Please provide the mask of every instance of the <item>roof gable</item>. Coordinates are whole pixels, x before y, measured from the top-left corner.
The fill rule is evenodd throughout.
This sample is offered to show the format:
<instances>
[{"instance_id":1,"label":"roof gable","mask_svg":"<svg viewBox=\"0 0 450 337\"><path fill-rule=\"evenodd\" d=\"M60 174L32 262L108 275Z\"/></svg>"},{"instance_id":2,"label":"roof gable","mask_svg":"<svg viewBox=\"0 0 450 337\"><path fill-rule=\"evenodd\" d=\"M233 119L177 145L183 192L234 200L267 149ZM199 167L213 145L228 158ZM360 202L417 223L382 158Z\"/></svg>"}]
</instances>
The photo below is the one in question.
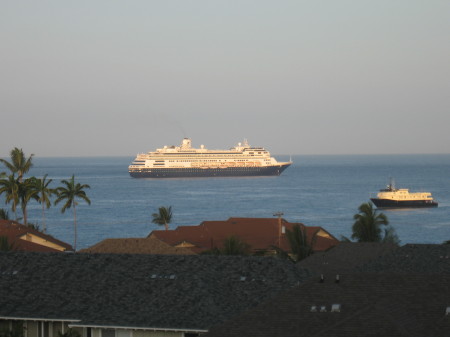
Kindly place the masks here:
<instances>
[{"instance_id":1,"label":"roof gable","mask_svg":"<svg viewBox=\"0 0 450 337\"><path fill-rule=\"evenodd\" d=\"M13 245L14 250L44 252L52 252L72 250L71 245L56 239L52 236L41 232L32 228L11 220L0 220L0 236L4 236L8 238L8 242Z\"/></svg>"},{"instance_id":2,"label":"roof gable","mask_svg":"<svg viewBox=\"0 0 450 337\"><path fill-rule=\"evenodd\" d=\"M157 254L180 255L192 255L195 253L188 249L173 247L155 238L147 237L149 238L128 238L106 239L88 248L78 251L81 253L107 253L130 254Z\"/></svg>"}]
</instances>

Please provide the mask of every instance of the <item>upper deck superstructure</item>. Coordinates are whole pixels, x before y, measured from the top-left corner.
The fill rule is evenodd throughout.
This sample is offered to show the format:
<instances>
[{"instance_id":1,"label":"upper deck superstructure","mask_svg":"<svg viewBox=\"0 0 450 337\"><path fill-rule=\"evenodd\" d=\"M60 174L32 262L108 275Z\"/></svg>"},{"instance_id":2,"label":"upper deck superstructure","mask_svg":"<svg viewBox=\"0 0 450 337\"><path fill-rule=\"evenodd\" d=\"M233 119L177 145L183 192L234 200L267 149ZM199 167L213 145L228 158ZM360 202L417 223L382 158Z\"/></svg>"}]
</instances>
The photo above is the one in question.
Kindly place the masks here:
<instances>
[{"instance_id":1,"label":"upper deck superstructure","mask_svg":"<svg viewBox=\"0 0 450 337\"><path fill-rule=\"evenodd\" d=\"M291 162L278 162L275 158L271 157L269 152L261 147L252 147L245 141L228 150L209 150L202 144L199 149L192 147L191 139L185 137L179 146L165 146L154 151L137 155L135 159L129 167L129 172L132 177L156 177L160 178L173 177L197 177L220 176L259 176L278 175L293 163Z\"/></svg>"}]
</instances>

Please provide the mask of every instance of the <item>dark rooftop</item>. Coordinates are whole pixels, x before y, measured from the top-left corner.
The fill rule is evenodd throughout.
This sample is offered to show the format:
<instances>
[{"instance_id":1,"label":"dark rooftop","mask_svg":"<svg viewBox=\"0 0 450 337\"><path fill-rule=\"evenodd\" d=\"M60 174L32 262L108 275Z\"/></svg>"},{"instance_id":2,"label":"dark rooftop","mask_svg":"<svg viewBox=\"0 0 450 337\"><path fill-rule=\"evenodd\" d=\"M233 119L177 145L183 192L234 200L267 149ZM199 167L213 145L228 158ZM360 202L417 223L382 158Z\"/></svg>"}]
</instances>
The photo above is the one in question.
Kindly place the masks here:
<instances>
[{"instance_id":1,"label":"dark rooftop","mask_svg":"<svg viewBox=\"0 0 450 337\"><path fill-rule=\"evenodd\" d=\"M93 325L204 330L237 314L308 278L308 273L292 263L274 258L228 256L99 254L0 252L0 316L21 318L80 319L82 325Z\"/></svg>"},{"instance_id":2,"label":"dark rooftop","mask_svg":"<svg viewBox=\"0 0 450 337\"><path fill-rule=\"evenodd\" d=\"M450 315L446 315L446 309L450 304L450 275L431 275L378 273L374 274L358 273L341 275L339 284L332 278L320 283L316 280L309 281L274 298L223 324L213 327L204 337L236 337L247 336L270 337L276 336L291 337L313 336L318 337L338 337L351 336L366 337L370 336L397 337L450 337Z\"/></svg>"},{"instance_id":3,"label":"dark rooftop","mask_svg":"<svg viewBox=\"0 0 450 337\"><path fill-rule=\"evenodd\" d=\"M407 273L447 274L450 275L450 245L440 244L407 244L397 249L393 250L388 254L386 254L375 260L369 262L356 268L357 271L368 272L384 272Z\"/></svg>"},{"instance_id":4,"label":"dark rooftop","mask_svg":"<svg viewBox=\"0 0 450 337\"><path fill-rule=\"evenodd\" d=\"M317 252L298 263L301 267L309 269L313 274L318 275L322 274L331 275L351 272L357 267L374 261L399 248L397 245L389 243L359 242L343 242L338 245L325 252Z\"/></svg>"}]
</instances>

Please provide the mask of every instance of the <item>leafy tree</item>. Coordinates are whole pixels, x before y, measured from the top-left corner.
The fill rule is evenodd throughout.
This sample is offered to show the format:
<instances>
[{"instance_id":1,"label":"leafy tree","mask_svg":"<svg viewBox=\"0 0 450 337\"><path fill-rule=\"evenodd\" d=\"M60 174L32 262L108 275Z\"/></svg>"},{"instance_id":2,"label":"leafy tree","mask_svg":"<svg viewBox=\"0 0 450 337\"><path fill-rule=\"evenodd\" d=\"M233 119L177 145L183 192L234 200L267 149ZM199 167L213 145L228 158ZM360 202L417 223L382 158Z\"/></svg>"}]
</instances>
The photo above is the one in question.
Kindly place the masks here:
<instances>
[{"instance_id":1,"label":"leafy tree","mask_svg":"<svg viewBox=\"0 0 450 337\"><path fill-rule=\"evenodd\" d=\"M168 207L159 207L158 212L159 213L153 213L152 216L153 217L152 222L153 223L157 224L162 226L163 224L165 226L165 230L168 230L172 219L172 207L170 206Z\"/></svg>"},{"instance_id":2,"label":"leafy tree","mask_svg":"<svg viewBox=\"0 0 450 337\"><path fill-rule=\"evenodd\" d=\"M237 255L246 256L251 254L251 246L243 241L238 237L233 235L226 238L223 242L223 247L221 248L216 247L210 250L202 252L201 254L208 255Z\"/></svg>"},{"instance_id":3,"label":"leafy tree","mask_svg":"<svg viewBox=\"0 0 450 337\"><path fill-rule=\"evenodd\" d=\"M359 242L393 242L397 240L398 244L398 239L393 228L389 227L386 228L383 235L381 226L388 226L389 223L387 217L382 213L378 213L377 209L374 209L371 203L364 203L359 206L359 213L354 215L354 219L355 221L352 227L352 239L355 239Z\"/></svg>"},{"instance_id":4,"label":"leafy tree","mask_svg":"<svg viewBox=\"0 0 450 337\"><path fill-rule=\"evenodd\" d=\"M9 244L8 238L5 236L0 236L0 251L10 251L14 250L14 246L13 244Z\"/></svg>"},{"instance_id":5,"label":"leafy tree","mask_svg":"<svg viewBox=\"0 0 450 337\"><path fill-rule=\"evenodd\" d=\"M221 255L250 255L250 245L249 245L243 241L238 237L232 235L224 240L223 244L223 248L221 250Z\"/></svg>"},{"instance_id":6,"label":"leafy tree","mask_svg":"<svg viewBox=\"0 0 450 337\"><path fill-rule=\"evenodd\" d=\"M286 236L288 240L290 247L291 253L293 256L295 261L299 261L313 254L313 246L317 238L318 229L309 239L307 236L306 230L304 226L294 224L292 230L286 230Z\"/></svg>"},{"instance_id":7,"label":"leafy tree","mask_svg":"<svg viewBox=\"0 0 450 337\"><path fill-rule=\"evenodd\" d=\"M27 212L27 208L28 202L32 199L36 200L37 202L39 199L39 195L37 190L36 189L36 178L34 177L33 177L25 179L21 184L19 181L19 198L22 209L23 215L23 220L25 227L27 224L28 216Z\"/></svg>"},{"instance_id":8,"label":"leafy tree","mask_svg":"<svg viewBox=\"0 0 450 337\"><path fill-rule=\"evenodd\" d=\"M384 236L381 242L386 243L393 243L397 245L401 244L400 243L400 241L393 227L387 226L389 227L384 230Z\"/></svg>"},{"instance_id":9,"label":"leafy tree","mask_svg":"<svg viewBox=\"0 0 450 337\"><path fill-rule=\"evenodd\" d=\"M19 321L14 321L16 322L12 322L12 327L9 329L4 329L0 330L0 337L23 337L24 335L24 327L23 322Z\"/></svg>"},{"instance_id":10,"label":"leafy tree","mask_svg":"<svg viewBox=\"0 0 450 337\"><path fill-rule=\"evenodd\" d=\"M0 195L4 193L5 195L5 203L8 204L12 201L12 211L13 211L15 215L15 219L17 222L17 207L20 201L19 192L19 181L15 178L13 174L12 174L7 177L9 178L0 179Z\"/></svg>"},{"instance_id":11,"label":"leafy tree","mask_svg":"<svg viewBox=\"0 0 450 337\"><path fill-rule=\"evenodd\" d=\"M66 186L59 187L56 189L57 193L57 198L55 201L55 205L64 200L66 200L61 210L62 214L69 208L73 207L74 221L74 249L76 252L77 234L76 209L76 205L78 205L77 199L83 200L90 205L91 203L90 199L88 198L84 189L90 188L90 186L86 184L75 183L75 178L73 174L71 180L64 180L60 181Z\"/></svg>"},{"instance_id":12,"label":"leafy tree","mask_svg":"<svg viewBox=\"0 0 450 337\"><path fill-rule=\"evenodd\" d=\"M52 195L57 193L58 192L54 189L49 188L49 186L52 181L52 179L47 180L47 175L46 173L42 179L36 179L35 184L35 188L38 194L38 200L39 202L42 206L42 214L43 230L44 234L46 232L45 213L45 208L47 208L48 209L51 205L50 198Z\"/></svg>"},{"instance_id":13,"label":"leafy tree","mask_svg":"<svg viewBox=\"0 0 450 337\"><path fill-rule=\"evenodd\" d=\"M58 337L80 337L80 333L77 331L71 328L70 328L64 333L63 333L60 331L58 331Z\"/></svg>"},{"instance_id":14,"label":"leafy tree","mask_svg":"<svg viewBox=\"0 0 450 337\"><path fill-rule=\"evenodd\" d=\"M11 161L9 162L4 159L0 159L0 162L4 164L10 171L14 176L17 172L18 181L21 182L23 181L23 175L29 171L32 166L32 160L33 154L30 155L30 157L26 158L22 150L16 147L10 151L10 157Z\"/></svg>"},{"instance_id":15,"label":"leafy tree","mask_svg":"<svg viewBox=\"0 0 450 337\"><path fill-rule=\"evenodd\" d=\"M9 220L9 216L8 211L2 208L0 210L0 219L3 220Z\"/></svg>"}]
</instances>

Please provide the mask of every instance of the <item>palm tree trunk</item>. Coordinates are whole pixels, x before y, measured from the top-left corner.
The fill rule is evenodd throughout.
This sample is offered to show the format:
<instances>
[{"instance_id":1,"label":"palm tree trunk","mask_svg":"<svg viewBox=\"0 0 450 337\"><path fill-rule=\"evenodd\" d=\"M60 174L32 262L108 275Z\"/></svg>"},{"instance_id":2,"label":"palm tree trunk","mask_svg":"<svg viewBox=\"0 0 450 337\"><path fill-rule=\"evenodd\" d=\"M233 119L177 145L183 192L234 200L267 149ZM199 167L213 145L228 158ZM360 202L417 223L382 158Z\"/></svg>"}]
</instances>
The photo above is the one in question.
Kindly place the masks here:
<instances>
[{"instance_id":1,"label":"palm tree trunk","mask_svg":"<svg viewBox=\"0 0 450 337\"><path fill-rule=\"evenodd\" d=\"M45 208L44 210L45 206L43 201L42 203L42 212L43 228L43 233L46 233L45 215Z\"/></svg>"},{"instance_id":2,"label":"palm tree trunk","mask_svg":"<svg viewBox=\"0 0 450 337\"><path fill-rule=\"evenodd\" d=\"M27 213L26 204L23 208L23 215L24 225L27 226Z\"/></svg>"},{"instance_id":3,"label":"palm tree trunk","mask_svg":"<svg viewBox=\"0 0 450 337\"><path fill-rule=\"evenodd\" d=\"M166 231L170 228L169 227L167 222L163 223L165 224L165 229Z\"/></svg>"},{"instance_id":4,"label":"palm tree trunk","mask_svg":"<svg viewBox=\"0 0 450 337\"><path fill-rule=\"evenodd\" d=\"M16 203L17 202L13 201L13 209L15 216L15 220L17 223L18 219L17 214L17 208Z\"/></svg>"},{"instance_id":5,"label":"palm tree trunk","mask_svg":"<svg viewBox=\"0 0 450 337\"><path fill-rule=\"evenodd\" d=\"M77 230L76 213L76 204L74 201L73 205L74 215L74 250L76 253L77 237Z\"/></svg>"}]
</instances>

